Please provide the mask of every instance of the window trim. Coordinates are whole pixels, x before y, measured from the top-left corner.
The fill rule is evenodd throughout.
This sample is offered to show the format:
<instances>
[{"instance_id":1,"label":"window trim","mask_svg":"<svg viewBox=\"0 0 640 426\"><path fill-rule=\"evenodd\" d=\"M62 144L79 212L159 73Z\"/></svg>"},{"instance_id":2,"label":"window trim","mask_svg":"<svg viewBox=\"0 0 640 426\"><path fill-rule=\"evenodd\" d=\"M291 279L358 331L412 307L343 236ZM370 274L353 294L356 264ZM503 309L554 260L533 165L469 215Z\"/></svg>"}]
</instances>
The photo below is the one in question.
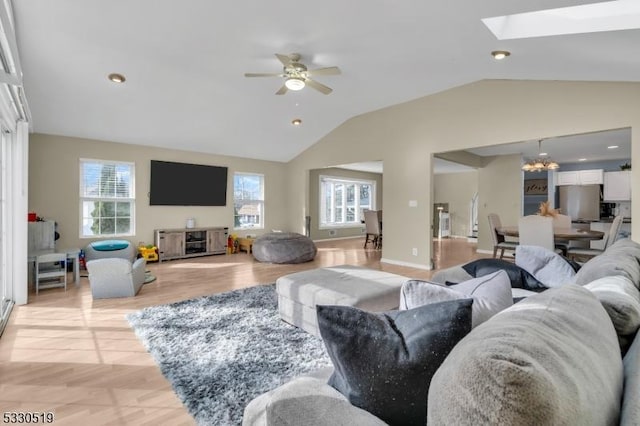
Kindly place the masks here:
<instances>
[{"instance_id":1,"label":"window trim","mask_svg":"<svg viewBox=\"0 0 640 426\"><path fill-rule=\"evenodd\" d=\"M79 194L79 239L109 239L117 237L131 237L136 235L136 189L135 175L136 171L135 162L111 160L105 160L90 158L79 158L79 184L78 188ZM93 197L86 197L83 192L84 178L84 163L96 163L112 165L125 165L131 167L130 198ZM92 201L112 201L121 202L126 201L130 202L130 208L131 212L130 221L131 226L128 233L121 233L93 235L84 235L83 222L83 206L85 201Z\"/></svg>"},{"instance_id":2,"label":"window trim","mask_svg":"<svg viewBox=\"0 0 640 426\"><path fill-rule=\"evenodd\" d=\"M265 216L266 207L265 198L265 191L266 181L264 173L248 172L244 172L234 171L233 178L233 205L232 214L233 230L236 231L259 230L264 230L266 225ZM236 202L235 193L235 180L236 176L256 176L260 177L261 181L261 200L241 200L244 201L256 202L261 203L262 207L261 218L260 223L255 226L244 226L236 227L235 222L235 206Z\"/></svg>"},{"instance_id":3,"label":"window trim","mask_svg":"<svg viewBox=\"0 0 640 426\"><path fill-rule=\"evenodd\" d=\"M323 182L328 180L345 184L366 184L371 185L371 203L370 210L376 210L376 186L377 182L374 180L327 175L320 175L318 182L318 212L319 222L318 229L334 229L338 228L342 229L351 228L360 228L364 225L359 221L348 223L331 223L323 222L323 209L324 205L323 188ZM357 208L360 209L359 202L359 197L357 197Z\"/></svg>"}]
</instances>

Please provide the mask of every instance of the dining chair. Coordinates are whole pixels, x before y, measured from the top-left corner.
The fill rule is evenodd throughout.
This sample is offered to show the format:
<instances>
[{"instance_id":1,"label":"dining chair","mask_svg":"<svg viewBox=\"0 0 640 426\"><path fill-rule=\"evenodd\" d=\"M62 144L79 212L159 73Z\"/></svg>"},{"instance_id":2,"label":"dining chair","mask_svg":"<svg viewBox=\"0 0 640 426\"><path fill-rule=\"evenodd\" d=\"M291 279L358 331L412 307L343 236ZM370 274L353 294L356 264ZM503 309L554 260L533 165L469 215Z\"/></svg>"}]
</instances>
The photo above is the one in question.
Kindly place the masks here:
<instances>
[{"instance_id":1,"label":"dining chair","mask_svg":"<svg viewBox=\"0 0 640 426\"><path fill-rule=\"evenodd\" d=\"M496 258L497 254L497 250L500 249L500 259L503 259L505 250L510 250L514 251L518 245L518 242L506 241L504 235L502 235L497 232L497 228L501 228L501 221L499 215L494 213L489 213L488 217L490 228L490 235L492 240L493 246L493 258Z\"/></svg>"},{"instance_id":2,"label":"dining chair","mask_svg":"<svg viewBox=\"0 0 640 426\"><path fill-rule=\"evenodd\" d=\"M372 243L375 249L380 249L382 245L382 210L364 210L365 230L366 234L365 239L364 248L366 248L368 243Z\"/></svg>"},{"instance_id":3,"label":"dining chair","mask_svg":"<svg viewBox=\"0 0 640 426\"><path fill-rule=\"evenodd\" d=\"M570 229L572 226L572 220L570 216L557 213L555 216L552 216L553 220L553 227L554 231L558 229ZM555 248L562 250L562 254L565 256L569 247L569 240L555 240Z\"/></svg>"},{"instance_id":4,"label":"dining chair","mask_svg":"<svg viewBox=\"0 0 640 426\"><path fill-rule=\"evenodd\" d=\"M67 253L46 253L35 257L35 290L37 295L40 289L59 287L64 287L66 292L67 286L67 270L66 265Z\"/></svg>"},{"instance_id":5,"label":"dining chair","mask_svg":"<svg viewBox=\"0 0 640 426\"><path fill-rule=\"evenodd\" d=\"M619 215L614 218L608 231L603 238L604 242L604 249L588 248L569 248L567 252L568 257L573 260L584 260L601 254L616 241L623 221L623 216Z\"/></svg>"},{"instance_id":6,"label":"dining chair","mask_svg":"<svg viewBox=\"0 0 640 426\"><path fill-rule=\"evenodd\" d=\"M551 217L536 215L528 215L520 218L518 223L519 241L520 245L530 245L543 247L551 251L561 253L561 250L555 248L553 221Z\"/></svg>"}]
</instances>

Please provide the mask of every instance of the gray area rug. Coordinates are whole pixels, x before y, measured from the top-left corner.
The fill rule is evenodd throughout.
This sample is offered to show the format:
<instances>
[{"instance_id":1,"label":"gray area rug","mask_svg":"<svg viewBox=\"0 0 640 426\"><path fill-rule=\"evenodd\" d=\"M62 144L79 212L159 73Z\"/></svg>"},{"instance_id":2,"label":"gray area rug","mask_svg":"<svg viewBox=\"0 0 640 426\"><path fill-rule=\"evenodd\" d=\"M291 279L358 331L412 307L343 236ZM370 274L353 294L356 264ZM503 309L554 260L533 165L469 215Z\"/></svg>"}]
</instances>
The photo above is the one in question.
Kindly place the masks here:
<instances>
[{"instance_id":1,"label":"gray area rug","mask_svg":"<svg viewBox=\"0 0 640 426\"><path fill-rule=\"evenodd\" d=\"M153 357L181 400L199 425L241 425L244 407L255 397L280 385L292 377L332 365L321 340L280 320L277 310L277 297L274 284L254 287L165 305L155 306L127 315L128 321Z\"/></svg>"}]
</instances>

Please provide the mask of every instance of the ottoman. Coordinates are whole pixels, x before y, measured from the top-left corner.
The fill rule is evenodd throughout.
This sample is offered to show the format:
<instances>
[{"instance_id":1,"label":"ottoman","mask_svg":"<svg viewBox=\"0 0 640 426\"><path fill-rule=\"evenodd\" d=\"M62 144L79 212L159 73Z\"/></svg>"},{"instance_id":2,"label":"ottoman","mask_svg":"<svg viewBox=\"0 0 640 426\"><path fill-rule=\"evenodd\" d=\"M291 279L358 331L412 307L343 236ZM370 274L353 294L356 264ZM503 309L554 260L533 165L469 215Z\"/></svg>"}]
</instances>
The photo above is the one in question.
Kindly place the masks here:
<instances>
[{"instance_id":1,"label":"ottoman","mask_svg":"<svg viewBox=\"0 0 640 426\"><path fill-rule=\"evenodd\" d=\"M309 238L301 234L295 233L288 233L276 232L262 235L256 238L253 243L252 249L254 258L261 262L281 264L294 264L307 262L313 260L317 253L317 249L313 241Z\"/></svg>"},{"instance_id":2,"label":"ottoman","mask_svg":"<svg viewBox=\"0 0 640 426\"><path fill-rule=\"evenodd\" d=\"M378 312L391 310L399 308L400 293L401 285L410 278L394 274L352 265L343 265L332 267L322 268L290 274L276 279L276 290L278 297L278 306L281 319L310 333L319 337L315 305L334 305L353 306L367 311Z\"/></svg>"}]
</instances>

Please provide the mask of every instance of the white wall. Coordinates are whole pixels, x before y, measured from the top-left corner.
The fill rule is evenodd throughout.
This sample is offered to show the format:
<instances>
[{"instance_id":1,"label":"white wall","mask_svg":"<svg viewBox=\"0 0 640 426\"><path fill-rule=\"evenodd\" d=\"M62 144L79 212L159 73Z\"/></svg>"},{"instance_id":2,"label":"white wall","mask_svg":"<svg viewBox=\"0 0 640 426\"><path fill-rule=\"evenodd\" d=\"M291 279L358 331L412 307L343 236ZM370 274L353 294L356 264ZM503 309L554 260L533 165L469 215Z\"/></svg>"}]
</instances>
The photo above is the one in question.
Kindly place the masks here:
<instances>
[{"instance_id":1,"label":"white wall","mask_svg":"<svg viewBox=\"0 0 640 426\"><path fill-rule=\"evenodd\" d=\"M522 194L523 182L521 166L521 155L507 155L495 157L488 161L486 166L478 170L479 199L478 216L478 250L492 252L493 248L491 241L488 217L490 213L498 214L503 225L508 226L518 225L518 220L522 213Z\"/></svg>"},{"instance_id":2,"label":"white wall","mask_svg":"<svg viewBox=\"0 0 640 426\"><path fill-rule=\"evenodd\" d=\"M153 229L168 228L185 228L186 218L194 218L197 226L227 226L233 232L243 235L247 233L258 234L274 229L289 230L286 208L287 193L281 189L286 186L286 165L282 163L213 155L198 153L84 139L38 134L33 134L30 141L29 160L29 211L35 211L38 215L57 222L61 238L57 243L57 247L84 247L91 239L80 239L79 182L79 158L135 162L136 172L136 234L125 238L136 244L140 242L153 243ZM227 194L227 205L223 207L172 206L150 206L148 200L151 159L221 166L229 167ZM254 230L242 232L233 231L233 172L249 172L265 174L265 230ZM203 185L201 181L193 185Z\"/></svg>"},{"instance_id":3,"label":"white wall","mask_svg":"<svg viewBox=\"0 0 640 426\"><path fill-rule=\"evenodd\" d=\"M632 127L632 162L640 164L640 140L640 83L529 81L487 80L474 83L359 116L347 121L290 162L288 169L290 220L294 229L303 229L305 212L308 208L308 170L338 164L362 161L384 160L384 181L385 243L383 249L383 259L398 263L429 267L431 254L430 233L432 195L431 155L435 153L484 146L627 127ZM640 212L640 185L635 185L633 191L633 212ZM640 216L633 221L633 236L640 241ZM640 182L640 167L633 168L633 182ZM417 207L408 207L409 200L417 200ZM486 245L486 236L481 236L480 245ZM412 248L418 248L418 257L411 254ZM362 140L367 140L367 150L362 149Z\"/></svg>"}]
</instances>

